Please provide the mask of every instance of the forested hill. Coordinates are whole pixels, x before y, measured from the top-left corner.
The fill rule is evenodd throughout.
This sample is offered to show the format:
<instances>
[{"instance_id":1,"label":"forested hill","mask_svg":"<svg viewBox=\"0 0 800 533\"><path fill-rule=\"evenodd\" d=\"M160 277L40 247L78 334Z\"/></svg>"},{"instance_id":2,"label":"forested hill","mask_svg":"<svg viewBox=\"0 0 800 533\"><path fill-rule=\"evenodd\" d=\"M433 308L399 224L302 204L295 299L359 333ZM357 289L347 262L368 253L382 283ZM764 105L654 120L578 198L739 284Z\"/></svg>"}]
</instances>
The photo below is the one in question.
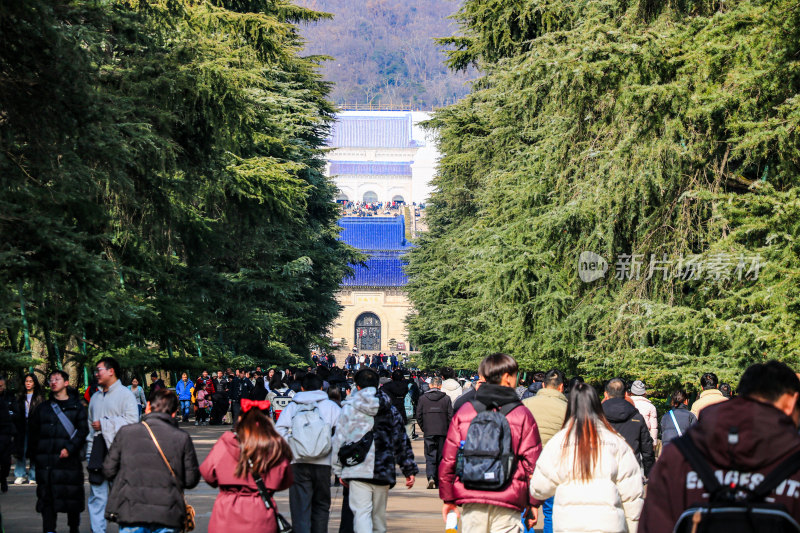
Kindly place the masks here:
<instances>
[{"instance_id":1,"label":"forested hill","mask_svg":"<svg viewBox=\"0 0 800 533\"><path fill-rule=\"evenodd\" d=\"M330 56L334 59L323 64L322 72L325 79L335 83L330 98L337 104L387 104L410 103L419 108L439 107L453 102L469 92L468 80L475 77L474 73L452 72L447 69L443 49L434 42L435 38L453 35L455 28L454 21L448 18L457 11L461 2L457 0L367 0L363 2L347 2L340 0L297 0L296 4L335 15L332 19L302 25L302 33L307 41L305 53Z\"/></svg>"}]
</instances>

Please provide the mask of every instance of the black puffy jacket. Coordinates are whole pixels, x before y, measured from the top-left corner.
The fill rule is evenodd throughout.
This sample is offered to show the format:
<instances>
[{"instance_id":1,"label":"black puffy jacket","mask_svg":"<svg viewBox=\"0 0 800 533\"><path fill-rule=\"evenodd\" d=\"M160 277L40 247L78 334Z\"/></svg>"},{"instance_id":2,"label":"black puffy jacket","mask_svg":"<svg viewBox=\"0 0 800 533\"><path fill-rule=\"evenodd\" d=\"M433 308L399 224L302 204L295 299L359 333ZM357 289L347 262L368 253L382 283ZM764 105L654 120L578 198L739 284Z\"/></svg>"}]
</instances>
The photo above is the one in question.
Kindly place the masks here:
<instances>
[{"instance_id":1,"label":"black puffy jacket","mask_svg":"<svg viewBox=\"0 0 800 533\"><path fill-rule=\"evenodd\" d=\"M634 406L624 398L612 398L603 402L602 406L605 416L614 428L626 441L630 445L640 462L646 477L655 463L655 458L652 438L644 418Z\"/></svg>"},{"instance_id":2,"label":"black puffy jacket","mask_svg":"<svg viewBox=\"0 0 800 533\"><path fill-rule=\"evenodd\" d=\"M397 410L403 420L403 424L407 424L407 418L404 403L406 394L409 392L407 384L405 380L400 381L390 381L382 386L381 390L387 394L392 404Z\"/></svg>"},{"instance_id":3,"label":"black puffy jacket","mask_svg":"<svg viewBox=\"0 0 800 533\"><path fill-rule=\"evenodd\" d=\"M56 512L81 512L85 509L84 490L84 477L81 452L88 434L87 410L76 395L70 395L66 401L52 399L39 405L29 417L29 455L35 463L37 486L37 511L41 512L43 503L53 506ZM53 409L53 404L57 404L77 431L73 438L69 435ZM69 454L66 458L60 458L60 453L65 448Z\"/></svg>"},{"instance_id":4,"label":"black puffy jacket","mask_svg":"<svg viewBox=\"0 0 800 533\"><path fill-rule=\"evenodd\" d=\"M199 483L200 475L195 450L189 434L178 428L176 419L164 413L151 413L142 418L150 427L177 477L176 481L165 464L143 423L125 425L117 433L103 465L104 476L114 481L105 511L106 518L117 521L120 525L149 524L163 527L178 528L182 526L185 513L183 490L193 488Z\"/></svg>"}]
</instances>

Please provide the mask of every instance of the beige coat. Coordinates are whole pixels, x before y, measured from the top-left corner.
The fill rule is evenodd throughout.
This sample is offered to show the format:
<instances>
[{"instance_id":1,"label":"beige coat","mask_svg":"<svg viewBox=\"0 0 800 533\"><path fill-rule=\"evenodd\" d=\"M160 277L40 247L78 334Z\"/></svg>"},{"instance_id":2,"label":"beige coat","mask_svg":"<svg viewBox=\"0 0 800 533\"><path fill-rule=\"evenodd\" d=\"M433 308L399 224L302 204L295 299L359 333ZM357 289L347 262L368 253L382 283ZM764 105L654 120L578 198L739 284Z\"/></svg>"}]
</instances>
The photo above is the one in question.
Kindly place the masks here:
<instances>
[{"instance_id":1,"label":"beige coat","mask_svg":"<svg viewBox=\"0 0 800 533\"><path fill-rule=\"evenodd\" d=\"M658 440L658 419L656 407L652 403L651 401L644 396L632 395L631 398L636 408L642 415L644 419L654 443Z\"/></svg>"},{"instance_id":2,"label":"beige coat","mask_svg":"<svg viewBox=\"0 0 800 533\"><path fill-rule=\"evenodd\" d=\"M567 399L562 393L555 389L541 388L536 396L524 400L523 403L532 413L539 429L540 437L544 446L555 434L561 430L565 419L567 408Z\"/></svg>"},{"instance_id":3,"label":"beige coat","mask_svg":"<svg viewBox=\"0 0 800 533\"><path fill-rule=\"evenodd\" d=\"M702 391L699 397L693 404L691 408L691 411L699 421L701 411L708 406L723 402L728 400L718 389L710 389L708 390Z\"/></svg>"}]
</instances>

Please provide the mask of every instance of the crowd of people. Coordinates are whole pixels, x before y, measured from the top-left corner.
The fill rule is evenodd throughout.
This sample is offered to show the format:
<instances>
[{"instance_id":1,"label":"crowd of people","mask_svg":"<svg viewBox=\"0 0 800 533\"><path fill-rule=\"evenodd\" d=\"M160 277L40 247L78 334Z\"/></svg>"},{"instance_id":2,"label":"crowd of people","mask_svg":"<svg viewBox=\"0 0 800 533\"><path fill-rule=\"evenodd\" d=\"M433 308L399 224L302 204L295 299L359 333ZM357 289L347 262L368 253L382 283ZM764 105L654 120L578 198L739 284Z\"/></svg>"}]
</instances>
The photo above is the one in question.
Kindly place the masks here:
<instances>
[{"instance_id":1,"label":"crowd of people","mask_svg":"<svg viewBox=\"0 0 800 533\"><path fill-rule=\"evenodd\" d=\"M375 216L379 214L388 215L401 214L405 203L401 201L385 202L363 202L339 201L342 211L342 216Z\"/></svg>"},{"instance_id":2,"label":"crowd of people","mask_svg":"<svg viewBox=\"0 0 800 533\"><path fill-rule=\"evenodd\" d=\"M184 494L203 480L219 490L208 527L211 532L283 531L287 520L276 506L273 493L289 489L289 516L294 532L328 532L332 484L343 486L340 533L386 532L386 503L399 471L407 488L414 486L418 472L411 441L423 438L426 489L437 490L448 529L460 521L463 532L515 532L531 528L539 519L544 531L662 532L675 531L715 531L714 524L749 524L759 531L800 517L800 379L787 365L773 361L751 365L742 375L735 394L710 371L699 379L701 391L690 407L691 396L684 388L672 391L667 412L658 413L644 382L613 378L596 387L577 376L569 379L558 369L534 374L531 384L520 384L518 363L508 354L487 355L473 377L459 379L449 367L433 372L408 372L402 365L347 362L344 369L318 357L316 368L205 371L194 381L185 372L172 390L154 373L146 395L137 378L124 387L118 361L103 357L95 366L96 389L83 396L69 386L69 375L59 369L48 374L49 393L46 397L34 373L24 376L21 393L11 397L5 380L0 380L0 455L5 493L13 455L16 459L14 484L35 483L44 533L55 531L57 513L66 513L70 533L78 531L81 512L88 506L92 532L105 533L109 519L118 523L122 533L171 533L185 530L194 517ZM230 424L200 465L190 436L179 423ZM84 456L90 485L88 502L84 501Z\"/></svg>"}]
</instances>

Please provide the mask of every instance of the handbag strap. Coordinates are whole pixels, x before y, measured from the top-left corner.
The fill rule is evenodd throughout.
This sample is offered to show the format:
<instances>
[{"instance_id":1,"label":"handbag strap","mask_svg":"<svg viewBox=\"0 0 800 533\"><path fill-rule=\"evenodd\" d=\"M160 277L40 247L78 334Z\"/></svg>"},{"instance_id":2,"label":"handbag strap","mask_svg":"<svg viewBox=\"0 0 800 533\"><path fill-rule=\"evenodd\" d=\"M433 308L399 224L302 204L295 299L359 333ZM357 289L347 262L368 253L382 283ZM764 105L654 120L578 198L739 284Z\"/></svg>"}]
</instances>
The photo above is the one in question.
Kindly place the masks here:
<instances>
[{"instance_id":1,"label":"handbag strap","mask_svg":"<svg viewBox=\"0 0 800 533\"><path fill-rule=\"evenodd\" d=\"M254 468L252 460L248 459L248 463L250 467L252 477L253 477L260 494L264 502L267 509L271 509L272 507L270 500L271 500L271 495L265 485L263 480L259 474Z\"/></svg>"},{"instance_id":2,"label":"handbag strap","mask_svg":"<svg viewBox=\"0 0 800 533\"><path fill-rule=\"evenodd\" d=\"M164 462L165 463L174 479L177 481L177 477L173 469L167 459L154 434L150 427L146 422L141 422L145 427L149 433Z\"/></svg>"},{"instance_id":3,"label":"handbag strap","mask_svg":"<svg viewBox=\"0 0 800 533\"><path fill-rule=\"evenodd\" d=\"M671 417L674 426L676 430L679 437L683 436L682 435L682 432L678 424L673 410L670 410L669 413Z\"/></svg>"}]
</instances>

